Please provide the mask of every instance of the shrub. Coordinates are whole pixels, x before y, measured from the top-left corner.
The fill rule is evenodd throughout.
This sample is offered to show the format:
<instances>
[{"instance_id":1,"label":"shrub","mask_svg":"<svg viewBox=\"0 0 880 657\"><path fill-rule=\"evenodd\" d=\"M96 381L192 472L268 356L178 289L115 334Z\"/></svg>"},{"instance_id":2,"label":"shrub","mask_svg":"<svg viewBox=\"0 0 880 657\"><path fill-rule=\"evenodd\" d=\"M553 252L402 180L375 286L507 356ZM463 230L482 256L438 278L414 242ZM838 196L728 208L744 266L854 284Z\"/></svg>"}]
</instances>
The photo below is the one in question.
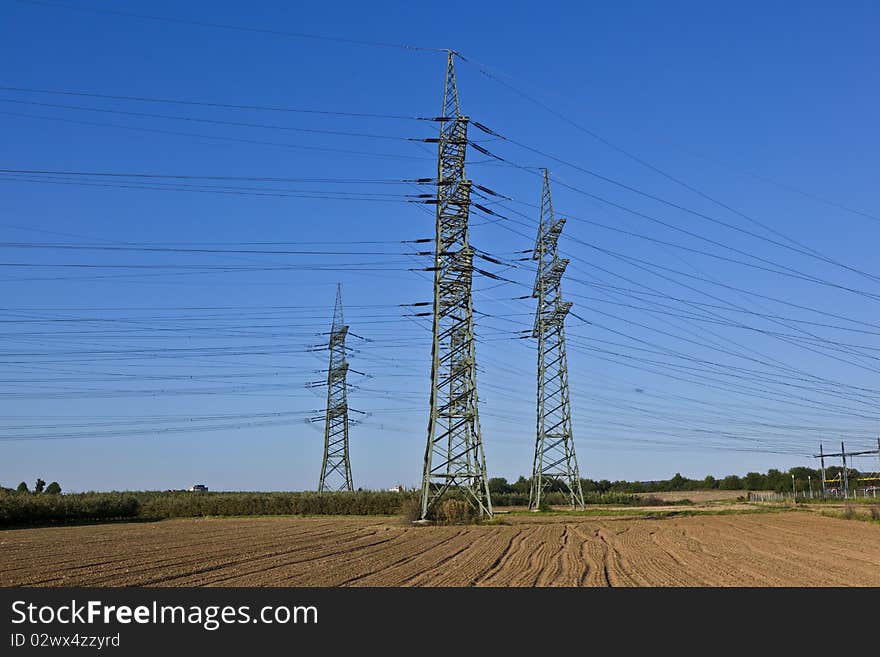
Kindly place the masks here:
<instances>
[{"instance_id":1,"label":"shrub","mask_svg":"<svg viewBox=\"0 0 880 657\"><path fill-rule=\"evenodd\" d=\"M404 522L408 523L412 523L420 519L421 511L421 504L419 499L415 497L404 500L401 504L400 513Z\"/></svg>"},{"instance_id":2,"label":"shrub","mask_svg":"<svg viewBox=\"0 0 880 657\"><path fill-rule=\"evenodd\" d=\"M477 515L472 505L466 500L454 498L450 498L441 501L439 505L434 508L434 519L437 523L451 525L456 524L471 524L477 521Z\"/></svg>"},{"instance_id":3,"label":"shrub","mask_svg":"<svg viewBox=\"0 0 880 657\"><path fill-rule=\"evenodd\" d=\"M880 520L880 508L875 507L877 506L872 506L870 509L870 514L872 519L875 520Z\"/></svg>"},{"instance_id":4,"label":"shrub","mask_svg":"<svg viewBox=\"0 0 880 657\"><path fill-rule=\"evenodd\" d=\"M136 493L142 505L142 516L153 518L219 516L302 515L394 515L400 513L404 501L414 498L414 494L407 492L364 491L323 493L309 492L205 492L197 494L181 491Z\"/></svg>"},{"instance_id":5,"label":"shrub","mask_svg":"<svg viewBox=\"0 0 880 657\"><path fill-rule=\"evenodd\" d=\"M23 480L18 486L16 490L19 493L28 493L29 489L27 485Z\"/></svg>"},{"instance_id":6,"label":"shrub","mask_svg":"<svg viewBox=\"0 0 880 657\"><path fill-rule=\"evenodd\" d=\"M59 484L53 481L46 487L45 492L47 494L54 495L61 494L62 490Z\"/></svg>"},{"instance_id":7,"label":"shrub","mask_svg":"<svg viewBox=\"0 0 880 657\"><path fill-rule=\"evenodd\" d=\"M137 517L139 510L139 504L135 496L119 493L86 493L62 495L0 495L0 526L31 524L41 524L93 520L101 520Z\"/></svg>"},{"instance_id":8,"label":"shrub","mask_svg":"<svg viewBox=\"0 0 880 657\"><path fill-rule=\"evenodd\" d=\"M855 508L851 505L847 503L844 510L843 517L847 519L851 519L855 518L856 513Z\"/></svg>"}]
</instances>

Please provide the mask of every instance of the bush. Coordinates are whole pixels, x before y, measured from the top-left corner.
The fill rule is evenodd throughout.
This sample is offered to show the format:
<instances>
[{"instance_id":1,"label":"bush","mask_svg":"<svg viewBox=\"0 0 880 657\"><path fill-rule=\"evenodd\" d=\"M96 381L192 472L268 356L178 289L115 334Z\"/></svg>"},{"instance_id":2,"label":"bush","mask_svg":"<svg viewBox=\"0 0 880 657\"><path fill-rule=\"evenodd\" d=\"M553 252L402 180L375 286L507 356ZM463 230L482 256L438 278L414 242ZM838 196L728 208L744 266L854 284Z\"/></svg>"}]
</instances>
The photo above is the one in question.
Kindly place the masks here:
<instances>
[{"instance_id":1,"label":"bush","mask_svg":"<svg viewBox=\"0 0 880 657\"><path fill-rule=\"evenodd\" d=\"M872 506L870 509L870 514L872 519L875 520L880 521L880 510L876 506Z\"/></svg>"},{"instance_id":2,"label":"bush","mask_svg":"<svg viewBox=\"0 0 880 657\"><path fill-rule=\"evenodd\" d=\"M412 523L420 519L421 513L421 506L420 499L416 497L412 497L401 502L400 513L404 522L408 523Z\"/></svg>"},{"instance_id":3,"label":"bush","mask_svg":"<svg viewBox=\"0 0 880 657\"><path fill-rule=\"evenodd\" d=\"M188 492L154 492L136 493L142 505L141 513L144 517L155 518L218 516L305 515L395 515L400 513L404 502L415 498L415 493L378 491L319 493L313 492L206 492L195 494Z\"/></svg>"},{"instance_id":4,"label":"bush","mask_svg":"<svg viewBox=\"0 0 880 657\"><path fill-rule=\"evenodd\" d=\"M50 495L34 495L4 494L0 495L0 526L31 524L43 524L92 520L101 520L137 517L139 510L139 503L133 495L118 493L84 493L86 494Z\"/></svg>"},{"instance_id":5,"label":"bush","mask_svg":"<svg viewBox=\"0 0 880 657\"><path fill-rule=\"evenodd\" d=\"M45 492L47 494L54 495L61 494L62 490L59 484L53 481L46 487Z\"/></svg>"},{"instance_id":6,"label":"bush","mask_svg":"<svg viewBox=\"0 0 880 657\"><path fill-rule=\"evenodd\" d=\"M439 524L453 525L466 524L474 524L478 519L477 512L469 502L465 500L456 498L450 498L441 501L438 505L434 507L433 520Z\"/></svg>"},{"instance_id":7,"label":"bush","mask_svg":"<svg viewBox=\"0 0 880 657\"><path fill-rule=\"evenodd\" d=\"M18 486L16 490L19 493L30 493L29 489L27 485L23 480Z\"/></svg>"},{"instance_id":8,"label":"bush","mask_svg":"<svg viewBox=\"0 0 880 657\"><path fill-rule=\"evenodd\" d=\"M293 515L395 515L401 513L405 505L417 499L415 493L405 492L364 491L331 493L297 492L257 493L253 492L195 493L179 491L157 492L63 494L58 493L40 495L0 494L0 526L20 524L112 519L136 517L153 520L180 517Z\"/></svg>"}]
</instances>

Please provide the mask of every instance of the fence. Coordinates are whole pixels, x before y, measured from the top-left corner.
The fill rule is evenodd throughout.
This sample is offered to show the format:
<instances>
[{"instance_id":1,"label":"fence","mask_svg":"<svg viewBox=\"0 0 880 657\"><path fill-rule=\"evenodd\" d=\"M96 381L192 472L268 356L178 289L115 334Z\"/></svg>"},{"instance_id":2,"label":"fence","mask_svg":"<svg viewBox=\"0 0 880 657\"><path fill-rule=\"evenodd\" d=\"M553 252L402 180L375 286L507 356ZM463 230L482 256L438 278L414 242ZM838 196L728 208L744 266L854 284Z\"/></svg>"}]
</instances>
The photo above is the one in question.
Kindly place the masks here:
<instances>
[{"instance_id":1,"label":"fence","mask_svg":"<svg viewBox=\"0 0 880 657\"><path fill-rule=\"evenodd\" d=\"M822 490L815 490L811 491L783 492L748 491L748 501L765 502L819 499L823 499ZM880 487L875 486L860 488L853 488L847 492L836 488L826 489L824 499L860 499L869 498L873 499L880 498Z\"/></svg>"}]
</instances>

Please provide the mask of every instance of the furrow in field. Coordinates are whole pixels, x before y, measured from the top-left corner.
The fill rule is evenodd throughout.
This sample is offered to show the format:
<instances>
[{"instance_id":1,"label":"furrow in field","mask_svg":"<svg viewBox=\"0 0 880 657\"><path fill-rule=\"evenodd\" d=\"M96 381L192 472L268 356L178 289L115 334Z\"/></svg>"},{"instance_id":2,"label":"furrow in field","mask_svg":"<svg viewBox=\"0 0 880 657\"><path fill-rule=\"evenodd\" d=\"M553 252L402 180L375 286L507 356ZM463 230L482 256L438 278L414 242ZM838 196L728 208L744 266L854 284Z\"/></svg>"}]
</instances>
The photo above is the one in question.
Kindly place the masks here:
<instances>
[{"instance_id":1,"label":"furrow in field","mask_svg":"<svg viewBox=\"0 0 880 657\"><path fill-rule=\"evenodd\" d=\"M512 532L499 552L496 557L483 571L478 574L473 583L476 586L482 586L503 568L509 557L512 552L519 548L520 543L525 540L525 529L521 529Z\"/></svg>"},{"instance_id":2,"label":"furrow in field","mask_svg":"<svg viewBox=\"0 0 880 657\"><path fill-rule=\"evenodd\" d=\"M612 525L610 527L606 522L599 528L597 536L607 546L607 557L605 563L605 574L610 586L651 586L650 581L646 579L639 572L638 564L640 559L638 554L631 555L631 559L621 551L618 535L626 532L628 528L621 529Z\"/></svg>"},{"instance_id":3,"label":"furrow in field","mask_svg":"<svg viewBox=\"0 0 880 657\"><path fill-rule=\"evenodd\" d=\"M212 528L214 535L199 533L201 540L187 543L185 538L176 544L163 534L149 537L137 536L126 536L115 544L113 550L117 558L95 563L92 556L76 555L80 565L66 566L54 571L49 578L43 580L30 578L26 583L34 586L57 582L66 585L115 585L120 581L140 583L149 579L152 571L181 571L206 562L206 554L215 559L235 559L246 553L269 550L281 540L301 541L310 537L326 533L327 523L307 523L291 528L280 527L281 532L267 531L278 528L278 523L257 522L243 527L226 527L231 531L224 531L224 524L214 524ZM171 526L175 531L174 536L187 536L190 523L171 522ZM254 535L260 536L262 540L255 540Z\"/></svg>"},{"instance_id":4,"label":"furrow in field","mask_svg":"<svg viewBox=\"0 0 880 657\"><path fill-rule=\"evenodd\" d=\"M761 580L760 574L751 569L743 562L742 555L736 552L720 549L720 543L707 532L706 518L690 518L692 522L663 526L655 533L654 539L679 556L683 567L700 579L700 586L755 586L760 584Z\"/></svg>"},{"instance_id":5,"label":"furrow in field","mask_svg":"<svg viewBox=\"0 0 880 657\"><path fill-rule=\"evenodd\" d=\"M354 572L334 585L343 586L401 586L415 572L421 572L425 567L426 562L433 563L442 555L456 552L461 544L466 545L471 539L466 536L466 529L453 534L431 532L427 534L422 528L416 531L424 534L420 537L414 532L405 543L389 554L383 554L381 559L371 559L365 564L352 564Z\"/></svg>"},{"instance_id":6,"label":"furrow in field","mask_svg":"<svg viewBox=\"0 0 880 657\"><path fill-rule=\"evenodd\" d=\"M433 555L425 555L411 572L409 576L400 583L405 586L473 586L484 572L490 569L493 563L499 559L506 549L516 531L509 527L496 526L490 527L471 528L463 541L456 545L449 545L450 549L441 554Z\"/></svg>"},{"instance_id":7,"label":"furrow in field","mask_svg":"<svg viewBox=\"0 0 880 657\"><path fill-rule=\"evenodd\" d=\"M865 558L865 545L859 545L858 549L849 550L839 538L829 541L826 534L836 529L849 535L850 545L858 544L859 539L852 535L859 536L869 545L880 552L880 533L873 531L863 534L862 529L875 529L853 521L838 521L842 525L837 525L833 518L827 523L814 516L791 517L789 526L781 526L786 520L768 515L760 517L765 522L756 522L754 517L746 518L747 522L741 523L741 538L745 539L753 557L775 562L789 578L822 586L842 586L863 584L876 585L880 582L880 569L877 557ZM728 529L731 523L726 519L719 519Z\"/></svg>"},{"instance_id":8,"label":"furrow in field","mask_svg":"<svg viewBox=\"0 0 880 657\"><path fill-rule=\"evenodd\" d=\"M651 540L650 531L656 531L658 521L652 520L636 521L629 520L616 523L618 525L626 523L626 531L617 531L612 537L619 552L630 564L629 575L641 583L656 586L683 586L695 584L689 573L681 569L674 559Z\"/></svg>"},{"instance_id":9,"label":"furrow in field","mask_svg":"<svg viewBox=\"0 0 880 657\"><path fill-rule=\"evenodd\" d=\"M288 541L311 543L338 532L316 530L312 528L289 529L278 532L260 532L261 540L246 532L242 534L224 534L220 527L215 535L209 537L203 536L199 542L182 543L166 547L163 540L129 540L119 544L115 549L119 555L115 558L98 562L90 561L88 556L77 555L75 563L58 568L51 581L58 580L68 585L112 585L120 578L131 581L140 577L149 578L150 572L170 569L180 571L205 563L207 554L213 559L233 559L243 553L260 554ZM34 580L31 584L44 584L46 581ZM364 529L354 529L349 532L360 532Z\"/></svg>"},{"instance_id":10,"label":"furrow in field","mask_svg":"<svg viewBox=\"0 0 880 657\"><path fill-rule=\"evenodd\" d=\"M519 542L515 550L511 551L495 573L491 576L484 579L481 584L487 586L534 586L561 543L564 527L558 524L552 525L542 525L538 524L528 528L523 534L523 540Z\"/></svg>"},{"instance_id":11,"label":"furrow in field","mask_svg":"<svg viewBox=\"0 0 880 657\"><path fill-rule=\"evenodd\" d=\"M296 544L288 545L265 554L238 559L214 562L198 569L166 575L156 580L149 581L146 585L179 586L244 586L243 581L248 581L248 586L277 585L277 574L280 569L299 566L320 575L320 562L334 558L344 560L357 551L383 549L387 544L399 538L401 534L388 528L371 528L370 533L359 535L354 539L341 542L332 537L323 541L321 545L306 549Z\"/></svg>"}]
</instances>

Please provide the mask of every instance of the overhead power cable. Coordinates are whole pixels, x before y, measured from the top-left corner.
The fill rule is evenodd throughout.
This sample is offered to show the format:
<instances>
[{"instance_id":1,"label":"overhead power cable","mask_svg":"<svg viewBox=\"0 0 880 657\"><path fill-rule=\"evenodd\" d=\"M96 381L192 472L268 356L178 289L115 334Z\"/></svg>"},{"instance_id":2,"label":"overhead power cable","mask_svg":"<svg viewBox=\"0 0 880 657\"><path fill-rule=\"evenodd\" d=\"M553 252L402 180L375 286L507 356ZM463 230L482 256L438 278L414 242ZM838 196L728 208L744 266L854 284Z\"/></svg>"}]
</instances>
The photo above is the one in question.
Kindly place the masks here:
<instances>
[{"instance_id":1,"label":"overhead power cable","mask_svg":"<svg viewBox=\"0 0 880 657\"><path fill-rule=\"evenodd\" d=\"M465 62L477 68L480 73L502 85L580 131L595 139L604 145L708 201L787 241L814 256L840 266L845 266L826 257L816 250L729 205L691 185L639 156L613 143L593 130L586 127L512 84L501 79L484 65L464 56L456 50L455 55ZM852 209L837 203L818 199L852 213L874 219L880 219L872 215ZM804 193L808 196L818 198L813 195Z\"/></svg>"},{"instance_id":2,"label":"overhead power cable","mask_svg":"<svg viewBox=\"0 0 880 657\"><path fill-rule=\"evenodd\" d=\"M333 42L361 46L396 49L447 54L448 49L435 48L399 43L349 38L292 31L236 25L207 21L138 13L77 4L67 4L42 0L17 0L22 3L77 12L96 13L136 19L226 30L269 35L281 37Z\"/></svg>"},{"instance_id":3,"label":"overhead power cable","mask_svg":"<svg viewBox=\"0 0 880 657\"><path fill-rule=\"evenodd\" d=\"M240 110L311 114L359 118L374 118L404 120L429 121L434 122L439 121L443 117L424 117L420 116L372 113L296 108L275 106L244 104L232 104L216 102L192 100L104 94L78 91L40 89L9 86L0 86L0 90L7 91L48 94L92 98L108 100L170 104Z\"/></svg>"},{"instance_id":4,"label":"overhead power cable","mask_svg":"<svg viewBox=\"0 0 880 657\"><path fill-rule=\"evenodd\" d=\"M403 141L412 141L410 137L369 133L288 126L212 119L197 117L160 114L81 106L12 99L0 98L0 103L17 104L59 109L67 109L146 118L154 118L226 126L278 130L339 136L368 138Z\"/></svg>"},{"instance_id":5,"label":"overhead power cable","mask_svg":"<svg viewBox=\"0 0 880 657\"><path fill-rule=\"evenodd\" d=\"M477 122L471 122L475 126L489 134L553 161L570 167L625 190L631 192L680 211L789 251L827 263L860 275L876 282L880 282L880 277L824 255L816 251L799 245L793 246L765 236L723 220L663 198L591 170L505 136ZM681 228L675 225L637 211L562 181L554 177L553 182L605 204L663 225L669 228L689 235L696 238L730 248L703 236ZM477 150L498 160L534 173L531 168L521 166L486 149L478 144L473 144Z\"/></svg>"}]
</instances>

